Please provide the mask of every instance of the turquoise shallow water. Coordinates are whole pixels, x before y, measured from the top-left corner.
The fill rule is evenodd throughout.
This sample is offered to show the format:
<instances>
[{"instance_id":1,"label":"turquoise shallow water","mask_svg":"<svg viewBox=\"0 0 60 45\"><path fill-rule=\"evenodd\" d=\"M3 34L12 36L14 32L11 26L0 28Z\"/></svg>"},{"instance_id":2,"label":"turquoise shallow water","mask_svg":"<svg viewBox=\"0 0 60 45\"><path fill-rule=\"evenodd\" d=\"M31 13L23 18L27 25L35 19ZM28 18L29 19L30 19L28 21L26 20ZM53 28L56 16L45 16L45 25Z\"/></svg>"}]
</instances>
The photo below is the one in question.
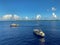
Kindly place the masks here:
<instances>
[{"instance_id":1,"label":"turquoise shallow water","mask_svg":"<svg viewBox=\"0 0 60 45\"><path fill-rule=\"evenodd\" d=\"M60 45L60 21L0 21L0 45ZM44 30L42 31L45 32L46 35L44 39L44 41L43 43L42 38L38 37L37 36L33 34L33 30L36 28ZM11 27L10 28L10 24L13 24L11 23L16 23L20 25L20 26L15 28Z\"/></svg>"}]
</instances>

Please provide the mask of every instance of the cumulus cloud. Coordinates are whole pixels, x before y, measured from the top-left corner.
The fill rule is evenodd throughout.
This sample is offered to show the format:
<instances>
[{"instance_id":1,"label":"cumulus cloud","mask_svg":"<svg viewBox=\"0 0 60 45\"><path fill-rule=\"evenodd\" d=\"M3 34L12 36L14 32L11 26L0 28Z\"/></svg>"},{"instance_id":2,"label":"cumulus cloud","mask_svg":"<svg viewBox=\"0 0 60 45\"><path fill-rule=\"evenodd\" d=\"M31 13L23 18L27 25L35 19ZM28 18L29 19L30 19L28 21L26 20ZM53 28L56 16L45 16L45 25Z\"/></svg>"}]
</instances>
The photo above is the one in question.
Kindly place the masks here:
<instances>
[{"instance_id":1,"label":"cumulus cloud","mask_svg":"<svg viewBox=\"0 0 60 45\"><path fill-rule=\"evenodd\" d=\"M54 13L52 13L53 18L57 18L57 15Z\"/></svg>"},{"instance_id":2,"label":"cumulus cloud","mask_svg":"<svg viewBox=\"0 0 60 45\"><path fill-rule=\"evenodd\" d=\"M38 15L37 13L36 20L40 20L41 19L41 15L39 13Z\"/></svg>"},{"instance_id":3,"label":"cumulus cloud","mask_svg":"<svg viewBox=\"0 0 60 45\"><path fill-rule=\"evenodd\" d=\"M26 15L25 20L29 20L29 17L27 16Z\"/></svg>"},{"instance_id":4,"label":"cumulus cloud","mask_svg":"<svg viewBox=\"0 0 60 45\"><path fill-rule=\"evenodd\" d=\"M52 11L56 11L56 8L54 7L52 7Z\"/></svg>"},{"instance_id":5,"label":"cumulus cloud","mask_svg":"<svg viewBox=\"0 0 60 45\"><path fill-rule=\"evenodd\" d=\"M9 20L13 17L12 16L11 14L7 14L7 15L2 16L2 20Z\"/></svg>"},{"instance_id":6,"label":"cumulus cloud","mask_svg":"<svg viewBox=\"0 0 60 45\"><path fill-rule=\"evenodd\" d=\"M20 16L19 16L15 14L14 16L13 14L13 19L15 20L19 20L20 18Z\"/></svg>"},{"instance_id":7,"label":"cumulus cloud","mask_svg":"<svg viewBox=\"0 0 60 45\"><path fill-rule=\"evenodd\" d=\"M3 16L2 15L2 20L19 20L20 18L20 16L16 15L8 14Z\"/></svg>"}]
</instances>

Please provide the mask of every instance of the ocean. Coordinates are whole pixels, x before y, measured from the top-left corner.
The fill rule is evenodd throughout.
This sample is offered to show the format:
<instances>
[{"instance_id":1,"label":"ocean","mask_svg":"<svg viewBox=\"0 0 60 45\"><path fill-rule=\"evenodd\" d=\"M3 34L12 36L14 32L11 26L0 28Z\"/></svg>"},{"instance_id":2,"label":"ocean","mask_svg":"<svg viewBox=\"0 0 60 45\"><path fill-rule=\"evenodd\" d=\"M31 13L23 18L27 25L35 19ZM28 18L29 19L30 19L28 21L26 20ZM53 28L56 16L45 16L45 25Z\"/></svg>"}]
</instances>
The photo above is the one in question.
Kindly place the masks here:
<instances>
[{"instance_id":1,"label":"ocean","mask_svg":"<svg viewBox=\"0 0 60 45\"><path fill-rule=\"evenodd\" d=\"M0 45L60 45L60 21L0 21ZM34 35L33 30L36 29L40 29L45 33L45 37L44 38L36 37L38 36ZM19 26L17 27L11 27L9 26L13 23L19 24Z\"/></svg>"}]
</instances>

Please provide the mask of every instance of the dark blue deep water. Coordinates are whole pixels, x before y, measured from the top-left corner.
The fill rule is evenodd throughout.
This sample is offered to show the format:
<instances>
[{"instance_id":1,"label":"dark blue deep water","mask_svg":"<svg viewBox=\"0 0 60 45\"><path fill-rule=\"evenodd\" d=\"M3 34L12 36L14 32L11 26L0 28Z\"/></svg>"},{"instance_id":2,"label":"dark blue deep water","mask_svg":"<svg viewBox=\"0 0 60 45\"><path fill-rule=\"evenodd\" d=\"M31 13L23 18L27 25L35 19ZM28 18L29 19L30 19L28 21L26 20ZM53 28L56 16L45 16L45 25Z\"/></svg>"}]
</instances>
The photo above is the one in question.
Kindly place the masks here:
<instances>
[{"instance_id":1,"label":"dark blue deep water","mask_svg":"<svg viewBox=\"0 0 60 45\"><path fill-rule=\"evenodd\" d=\"M60 45L60 21L0 21L0 45ZM38 37L37 36L33 34L33 30L37 28L38 29L42 29L45 34L46 34L45 38L43 38L44 42L43 40L42 42L42 38ZM11 24L14 23L21 25L18 27L10 27L10 23Z\"/></svg>"}]
</instances>

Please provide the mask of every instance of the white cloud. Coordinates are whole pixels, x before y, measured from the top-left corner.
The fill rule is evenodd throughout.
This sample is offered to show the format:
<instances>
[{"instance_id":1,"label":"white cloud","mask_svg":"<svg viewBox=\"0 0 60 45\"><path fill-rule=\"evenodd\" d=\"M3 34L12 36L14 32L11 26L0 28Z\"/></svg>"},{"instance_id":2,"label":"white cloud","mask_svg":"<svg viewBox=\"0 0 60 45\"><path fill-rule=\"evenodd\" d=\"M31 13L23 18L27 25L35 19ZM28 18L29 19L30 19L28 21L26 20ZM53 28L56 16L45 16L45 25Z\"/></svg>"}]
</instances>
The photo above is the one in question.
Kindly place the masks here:
<instances>
[{"instance_id":1,"label":"white cloud","mask_svg":"<svg viewBox=\"0 0 60 45\"><path fill-rule=\"evenodd\" d=\"M7 15L2 16L2 20L9 20L13 17L12 16L11 14L7 14Z\"/></svg>"},{"instance_id":2,"label":"white cloud","mask_svg":"<svg viewBox=\"0 0 60 45\"><path fill-rule=\"evenodd\" d=\"M13 19L15 20L19 20L20 18L21 17L17 15L13 15Z\"/></svg>"},{"instance_id":3,"label":"white cloud","mask_svg":"<svg viewBox=\"0 0 60 45\"><path fill-rule=\"evenodd\" d=\"M41 19L41 15L39 13L38 15L37 13L36 20L40 20Z\"/></svg>"},{"instance_id":4,"label":"white cloud","mask_svg":"<svg viewBox=\"0 0 60 45\"><path fill-rule=\"evenodd\" d=\"M29 20L29 17L27 16L26 15L25 20Z\"/></svg>"},{"instance_id":5,"label":"white cloud","mask_svg":"<svg viewBox=\"0 0 60 45\"><path fill-rule=\"evenodd\" d=\"M54 7L52 7L52 11L56 11L56 8Z\"/></svg>"},{"instance_id":6,"label":"white cloud","mask_svg":"<svg viewBox=\"0 0 60 45\"><path fill-rule=\"evenodd\" d=\"M56 14L54 13L52 13L53 18L57 18Z\"/></svg>"},{"instance_id":7,"label":"white cloud","mask_svg":"<svg viewBox=\"0 0 60 45\"><path fill-rule=\"evenodd\" d=\"M19 20L21 18L17 15L8 14L3 16L2 15L2 20Z\"/></svg>"}]
</instances>

